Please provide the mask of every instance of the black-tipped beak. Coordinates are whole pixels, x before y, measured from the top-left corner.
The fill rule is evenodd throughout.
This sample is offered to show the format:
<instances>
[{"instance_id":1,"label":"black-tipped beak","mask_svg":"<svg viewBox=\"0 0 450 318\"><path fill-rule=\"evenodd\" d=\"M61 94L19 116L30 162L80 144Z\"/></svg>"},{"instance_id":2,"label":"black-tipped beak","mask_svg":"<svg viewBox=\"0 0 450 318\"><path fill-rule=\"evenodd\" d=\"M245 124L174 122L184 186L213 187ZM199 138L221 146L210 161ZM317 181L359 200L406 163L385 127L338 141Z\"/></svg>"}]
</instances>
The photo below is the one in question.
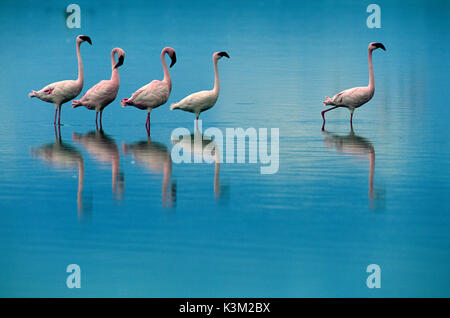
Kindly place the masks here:
<instances>
[{"instance_id":1,"label":"black-tipped beak","mask_svg":"<svg viewBox=\"0 0 450 318\"><path fill-rule=\"evenodd\" d=\"M386 50L385 46L381 43L374 43L374 45L376 48L380 48L386 51Z\"/></svg>"},{"instance_id":2,"label":"black-tipped beak","mask_svg":"<svg viewBox=\"0 0 450 318\"><path fill-rule=\"evenodd\" d=\"M230 58L230 56L225 52L219 52L218 55L222 57L225 57Z\"/></svg>"},{"instance_id":3,"label":"black-tipped beak","mask_svg":"<svg viewBox=\"0 0 450 318\"><path fill-rule=\"evenodd\" d=\"M120 56L118 61L114 67L114 68L118 68L119 66L123 65L124 60L124 56Z\"/></svg>"},{"instance_id":4,"label":"black-tipped beak","mask_svg":"<svg viewBox=\"0 0 450 318\"><path fill-rule=\"evenodd\" d=\"M80 36L80 37L83 41L87 41L91 46L92 44L92 42L90 37L88 36Z\"/></svg>"},{"instance_id":5,"label":"black-tipped beak","mask_svg":"<svg viewBox=\"0 0 450 318\"><path fill-rule=\"evenodd\" d=\"M175 64L177 60L176 58L176 54L174 51L172 56L170 56L171 58L171 62L170 67L171 67Z\"/></svg>"}]
</instances>

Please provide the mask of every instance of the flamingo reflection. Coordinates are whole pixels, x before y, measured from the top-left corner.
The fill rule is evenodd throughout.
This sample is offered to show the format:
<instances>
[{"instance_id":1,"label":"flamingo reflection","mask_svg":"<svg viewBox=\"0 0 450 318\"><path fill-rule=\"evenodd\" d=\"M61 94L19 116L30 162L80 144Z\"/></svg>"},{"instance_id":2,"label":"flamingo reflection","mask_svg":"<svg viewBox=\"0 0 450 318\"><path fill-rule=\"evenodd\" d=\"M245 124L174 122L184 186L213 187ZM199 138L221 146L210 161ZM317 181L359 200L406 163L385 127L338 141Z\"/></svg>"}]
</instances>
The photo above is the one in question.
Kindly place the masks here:
<instances>
[{"instance_id":1,"label":"flamingo reflection","mask_svg":"<svg viewBox=\"0 0 450 318\"><path fill-rule=\"evenodd\" d=\"M94 159L103 164L111 165L112 175L112 187L113 195L119 199L123 199L124 185L124 180L123 175L120 171L120 155L118 147L114 139L104 133L102 129L91 131L85 134L73 133L72 138L75 142L81 143L88 153L94 157Z\"/></svg>"},{"instance_id":2,"label":"flamingo reflection","mask_svg":"<svg viewBox=\"0 0 450 318\"><path fill-rule=\"evenodd\" d=\"M189 135L182 136L178 139L172 139L172 144L174 145L178 144L183 150L183 152L190 156L202 156L202 158L208 157L212 159L215 164L214 181L214 193L216 198L221 198L221 189L219 176L220 168L220 153L219 148L216 143L211 136L203 135L199 129L196 129L194 133Z\"/></svg>"},{"instance_id":3,"label":"flamingo reflection","mask_svg":"<svg viewBox=\"0 0 450 318\"><path fill-rule=\"evenodd\" d=\"M83 209L82 199L82 195L84 179L84 163L82 155L76 148L63 142L61 136L60 126L55 127L55 142L46 144L36 148L31 148L31 153L33 157L42 159L48 163L53 167L58 168L72 168L77 167L78 171L77 205L79 213L79 217L81 217L81 213Z\"/></svg>"},{"instance_id":4,"label":"flamingo reflection","mask_svg":"<svg viewBox=\"0 0 450 318\"><path fill-rule=\"evenodd\" d=\"M172 162L170 153L167 147L161 143L152 141L150 136L145 140L129 144L122 144L122 150L125 155L130 154L140 165L145 167L153 173L158 174L163 173L162 198L163 203L167 203L169 207L176 201L176 187L175 183L172 183L171 189L168 193L167 189L171 178L172 168Z\"/></svg>"},{"instance_id":5,"label":"flamingo reflection","mask_svg":"<svg viewBox=\"0 0 450 318\"><path fill-rule=\"evenodd\" d=\"M347 154L347 155L363 157L368 157L369 161L369 198L372 200L374 197L373 180L374 176L375 160L375 150L371 142L367 139L363 137L359 136L355 134L352 128L348 135L339 135L323 130L324 140L325 144L329 147L334 147L340 153Z\"/></svg>"}]
</instances>

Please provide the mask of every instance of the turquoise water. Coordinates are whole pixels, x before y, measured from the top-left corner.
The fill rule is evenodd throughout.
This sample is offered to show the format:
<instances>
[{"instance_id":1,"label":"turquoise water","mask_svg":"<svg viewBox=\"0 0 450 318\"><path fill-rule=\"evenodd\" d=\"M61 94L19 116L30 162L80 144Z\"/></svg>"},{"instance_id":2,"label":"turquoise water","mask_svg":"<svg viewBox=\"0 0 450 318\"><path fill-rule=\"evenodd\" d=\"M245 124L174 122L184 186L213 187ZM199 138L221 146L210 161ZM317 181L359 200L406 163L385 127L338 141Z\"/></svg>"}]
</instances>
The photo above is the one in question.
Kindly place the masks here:
<instances>
[{"instance_id":1,"label":"turquoise water","mask_svg":"<svg viewBox=\"0 0 450 318\"><path fill-rule=\"evenodd\" d=\"M14 3L1 3L0 84L0 296L5 297L356 297L450 297L449 170L450 159L448 89L449 2L426 1L380 1L382 26L379 30L366 28L366 1L318 1L309 5L297 1L245 2L240 1L143 3L133 1L100 3L77 1L82 10L82 30L65 27L65 6L55 1ZM160 50L171 45L177 52L178 63L171 69L173 88L169 104L195 91L213 87L211 53L226 50L232 58L219 60L222 90L216 107L201 115L203 128L279 128L279 173L261 176L259 164L177 164L170 160L172 130L183 126L194 133L193 114L171 111L167 104L153 111L150 140L144 128L146 113L133 108L121 109L119 100L154 79L161 79ZM125 64L119 69L121 81L118 99L104 110L103 132L95 132L94 112L63 105L61 131L53 129L54 106L28 97L28 93L57 80L76 78L75 35L90 35L94 44L81 46L85 72L84 92L100 80L110 78L110 49L121 46L126 52ZM350 129L347 109L328 112L326 131L321 132L322 99L350 87L368 84L367 49L368 42L383 42L388 51L374 51L375 98L355 112L353 133ZM81 266L81 289L66 288L66 266L73 263ZM381 289L368 289L366 266L377 263L381 269Z\"/></svg>"}]
</instances>

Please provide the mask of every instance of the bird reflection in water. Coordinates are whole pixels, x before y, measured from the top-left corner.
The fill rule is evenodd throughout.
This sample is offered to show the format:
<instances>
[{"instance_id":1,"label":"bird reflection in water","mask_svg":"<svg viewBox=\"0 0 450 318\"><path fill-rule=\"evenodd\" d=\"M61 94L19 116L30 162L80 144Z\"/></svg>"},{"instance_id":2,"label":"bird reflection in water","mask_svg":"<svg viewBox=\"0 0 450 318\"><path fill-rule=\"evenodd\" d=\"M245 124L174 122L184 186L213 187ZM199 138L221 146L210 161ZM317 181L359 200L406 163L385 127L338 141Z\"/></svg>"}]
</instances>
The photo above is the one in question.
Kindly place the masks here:
<instances>
[{"instance_id":1,"label":"bird reflection in water","mask_svg":"<svg viewBox=\"0 0 450 318\"><path fill-rule=\"evenodd\" d=\"M340 153L341 153L356 157L367 157L369 160L369 196L372 208L373 206L373 200L375 197L373 184L375 165L375 150L371 142L367 139L363 137L356 135L352 128L348 135L339 135L323 130L324 141L327 147L334 147Z\"/></svg>"},{"instance_id":2,"label":"bird reflection in water","mask_svg":"<svg viewBox=\"0 0 450 318\"><path fill-rule=\"evenodd\" d=\"M63 142L61 136L61 126L55 126L55 142L45 144L37 148L32 148L31 151L33 157L42 159L50 164L52 167L65 169L77 167L78 171L77 205L78 210L78 214L80 221L83 217L82 212L90 212L90 204L87 205L87 209L83 209L83 200L82 195L84 179L84 161L81 152L71 145Z\"/></svg>"},{"instance_id":3,"label":"bird reflection in water","mask_svg":"<svg viewBox=\"0 0 450 318\"><path fill-rule=\"evenodd\" d=\"M148 138L145 140L130 144L122 144L122 150L125 155L131 154L138 164L145 167L153 173L158 174L163 173L162 198L163 206L168 207L173 207L176 202L176 184L172 181L170 191L166 191L171 180L172 168L172 162L170 153L167 147L161 143L152 141L150 136L148 133Z\"/></svg>"},{"instance_id":4,"label":"bird reflection in water","mask_svg":"<svg viewBox=\"0 0 450 318\"><path fill-rule=\"evenodd\" d=\"M182 136L178 136L178 139L172 138L172 144L174 145L178 144L182 149L185 154L192 157L199 156L202 158L208 157L213 159L215 165L214 180L214 192L215 198L221 198L222 194L222 188L220 184L219 174L220 168L220 153L219 148L216 143L211 136L203 135L199 129L196 129L194 133L189 135Z\"/></svg>"},{"instance_id":5,"label":"bird reflection in water","mask_svg":"<svg viewBox=\"0 0 450 318\"><path fill-rule=\"evenodd\" d=\"M118 147L114 139L109 136L101 129L92 131L85 134L73 133L72 137L73 141L80 143L90 155L94 156L94 159L103 164L111 165L112 175L112 187L113 197L120 200L123 199L124 187L124 178L123 174L120 170L120 155Z\"/></svg>"}]
</instances>

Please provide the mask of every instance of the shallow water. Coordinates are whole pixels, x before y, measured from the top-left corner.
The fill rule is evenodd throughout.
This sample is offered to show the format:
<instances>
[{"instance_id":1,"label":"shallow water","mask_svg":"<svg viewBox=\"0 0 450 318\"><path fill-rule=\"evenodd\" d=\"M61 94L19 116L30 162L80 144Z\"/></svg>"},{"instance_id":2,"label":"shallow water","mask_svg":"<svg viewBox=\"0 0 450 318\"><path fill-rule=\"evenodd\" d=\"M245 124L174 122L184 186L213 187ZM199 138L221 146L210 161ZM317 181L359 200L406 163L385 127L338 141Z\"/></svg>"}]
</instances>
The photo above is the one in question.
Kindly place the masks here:
<instances>
[{"instance_id":1,"label":"shallow water","mask_svg":"<svg viewBox=\"0 0 450 318\"><path fill-rule=\"evenodd\" d=\"M321 1L307 5L296 2L204 2L139 3L114 1L107 5L78 1L83 13L81 30L66 29L64 7L50 0L41 5L30 3L4 3L0 12L2 31L0 81L0 251L0 296L213 297L411 297L450 296L449 180L450 146L447 129L450 112L445 102L448 97L448 2L404 2L378 1L382 11L382 29L366 28L366 3ZM232 58L220 60L221 94L216 107L201 115L203 128L279 128L279 173L261 176L259 164L174 164L170 159L172 130L182 126L194 132L193 114L173 111L166 104L152 112L151 136L148 140L144 125L146 113L132 108L122 109L117 100L104 111L103 133L95 130L93 111L63 105L61 132L52 126L54 107L36 99L28 99L28 93L56 80L76 78L75 34L90 35L94 46L81 45L86 78L83 92L96 83L110 77L109 50L118 46L126 51L126 60L120 71L121 83L118 99L128 95L151 80L163 77L158 54L165 45L176 48L178 62L171 70L174 85L169 104L192 92L213 87L211 53L225 49ZM387 51L374 51L375 98L355 112L353 133L350 129L346 108L328 112L326 130L321 132L322 99L350 87L368 84L367 45L373 41L385 43ZM66 288L66 265L79 264L82 271L82 289ZM366 283L368 264L381 265L381 289L368 289Z\"/></svg>"}]
</instances>

